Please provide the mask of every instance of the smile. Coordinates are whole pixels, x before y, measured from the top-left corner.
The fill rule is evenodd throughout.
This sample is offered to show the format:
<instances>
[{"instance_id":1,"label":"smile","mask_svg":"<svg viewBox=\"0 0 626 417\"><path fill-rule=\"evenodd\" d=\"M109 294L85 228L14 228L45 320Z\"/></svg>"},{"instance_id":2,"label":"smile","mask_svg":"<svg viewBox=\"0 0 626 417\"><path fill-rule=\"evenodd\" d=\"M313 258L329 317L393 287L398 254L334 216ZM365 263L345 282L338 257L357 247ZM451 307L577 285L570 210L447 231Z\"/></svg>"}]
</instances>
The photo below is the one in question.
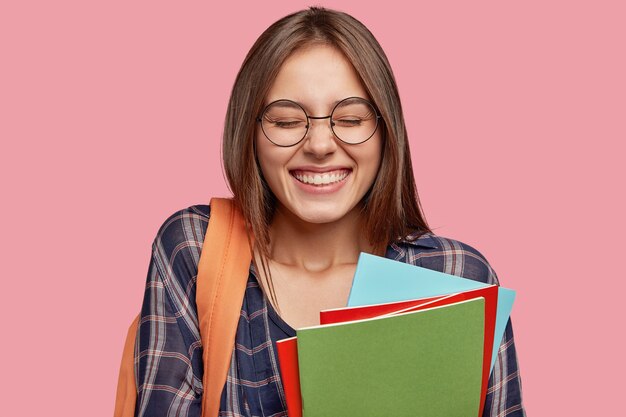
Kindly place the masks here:
<instances>
[{"instance_id":1,"label":"smile","mask_svg":"<svg viewBox=\"0 0 626 417\"><path fill-rule=\"evenodd\" d=\"M291 175L295 178L302 183L311 185L322 186L331 184L339 182L345 179L352 171L348 169L341 169L339 170L329 171L324 173L307 171L291 171Z\"/></svg>"}]
</instances>

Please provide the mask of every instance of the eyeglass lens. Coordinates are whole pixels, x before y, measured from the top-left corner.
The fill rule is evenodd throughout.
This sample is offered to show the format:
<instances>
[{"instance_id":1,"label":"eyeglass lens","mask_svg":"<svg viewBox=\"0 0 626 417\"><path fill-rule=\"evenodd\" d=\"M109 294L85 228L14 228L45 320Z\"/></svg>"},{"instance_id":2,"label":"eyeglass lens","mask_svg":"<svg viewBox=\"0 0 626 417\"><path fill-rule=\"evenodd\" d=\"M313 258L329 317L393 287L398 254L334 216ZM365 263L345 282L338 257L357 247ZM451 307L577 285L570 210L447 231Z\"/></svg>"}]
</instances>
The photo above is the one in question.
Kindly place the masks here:
<instances>
[{"instance_id":1,"label":"eyeglass lens","mask_svg":"<svg viewBox=\"0 0 626 417\"><path fill-rule=\"evenodd\" d=\"M341 140L350 144L357 144L365 141L373 135L377 127L377 114L372 104L366 100L359 98L350 98L340 102L333 110L331 117L331 128L336 136ZM301 141L307 133L309 127L307 123L307 114L301 106L294 102L287 100L279 100L269 105L265 110L261 118L263 131L269 140L280 146L288 146L293 145Z\"/></svg>"}]
</instances>

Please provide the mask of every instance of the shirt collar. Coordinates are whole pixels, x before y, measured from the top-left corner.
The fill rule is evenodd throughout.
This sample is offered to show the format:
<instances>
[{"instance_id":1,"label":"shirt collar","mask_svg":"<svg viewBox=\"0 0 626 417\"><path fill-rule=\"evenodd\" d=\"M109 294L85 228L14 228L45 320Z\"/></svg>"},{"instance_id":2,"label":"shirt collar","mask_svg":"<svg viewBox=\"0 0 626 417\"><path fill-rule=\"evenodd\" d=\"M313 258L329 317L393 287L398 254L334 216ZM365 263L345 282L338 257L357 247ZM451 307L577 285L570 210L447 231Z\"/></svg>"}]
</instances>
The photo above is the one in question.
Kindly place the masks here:
<instances>
[{"instance_id":1,"label":"shirt collar","mask_svg":"<svg viewBox=\"0 0 626 417\"><path fill-rule=\"evenodd\" d=\"M433 234L430 232L423 233L423 234L416 238L415 237L421 232L416 231L403 238L399 240L399 243L407 244L412 246L425 247L433 249L438 249L439 245L437 244Z\"/></svg>"}]
</instances>

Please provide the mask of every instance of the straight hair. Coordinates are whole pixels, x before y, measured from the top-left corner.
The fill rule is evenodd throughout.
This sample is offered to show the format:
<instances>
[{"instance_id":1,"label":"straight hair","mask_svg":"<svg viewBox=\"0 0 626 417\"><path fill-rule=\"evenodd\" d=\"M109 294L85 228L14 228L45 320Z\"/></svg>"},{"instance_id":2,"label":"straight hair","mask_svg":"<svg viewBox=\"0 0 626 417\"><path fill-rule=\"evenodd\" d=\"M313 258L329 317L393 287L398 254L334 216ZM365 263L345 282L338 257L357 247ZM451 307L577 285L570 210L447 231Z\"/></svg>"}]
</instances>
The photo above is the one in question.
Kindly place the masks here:
<instances>
[{"instance_id":1,"label":"straight hair","mask_svg":"<svg viewBox=\"0 0 626 417\"><path fill-rule=\"evenodd\" d=\"M226 115L222 147L225 174L236 204L241 210L260 256L261 265L270 286L270 296L277 306L268 266L270 242L269 228L275 211L276 199L263 177L255 149L256 118L263 109L265 98L282 65L294 52L315 44L330 45L341 51L352 64L367 92L382 117L381 123L383 146L380 168L372 186L364 196L362 213L365 234L375 253L382 254L389 243L404 238L414 239L427 232L431 231L424 218L414 179L407 135L400 98L392 69L382 48L371 32L359 21L346 13L316 6L287 15L274 23L260 35L246 56L234 83Z\"/></svg>"}]
</instances>

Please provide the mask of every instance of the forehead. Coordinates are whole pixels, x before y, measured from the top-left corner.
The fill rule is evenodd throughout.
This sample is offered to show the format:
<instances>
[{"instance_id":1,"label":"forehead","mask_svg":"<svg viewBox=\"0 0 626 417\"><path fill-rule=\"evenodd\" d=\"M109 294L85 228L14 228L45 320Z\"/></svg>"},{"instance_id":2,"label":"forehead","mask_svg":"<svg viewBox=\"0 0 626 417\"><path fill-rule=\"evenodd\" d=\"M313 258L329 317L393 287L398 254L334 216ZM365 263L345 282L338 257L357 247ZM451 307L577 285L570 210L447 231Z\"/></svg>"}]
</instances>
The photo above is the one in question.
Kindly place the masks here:
<instances>
[{"instance_id":1,"label":"forehead","mask_svg":"<svg viewBox=\"0 0 626 417\"><path fill-rule=\"evenodd\" d=\"M294 52L281 66L277 76L271 86L265 99L265 104L280 99L289 99L302 104L306 109L325 111L328 106L344 98L355 96L369 99L366 90L353 66L341 51L332 46L315 44Z\"/></svg>"}]
</instances>

